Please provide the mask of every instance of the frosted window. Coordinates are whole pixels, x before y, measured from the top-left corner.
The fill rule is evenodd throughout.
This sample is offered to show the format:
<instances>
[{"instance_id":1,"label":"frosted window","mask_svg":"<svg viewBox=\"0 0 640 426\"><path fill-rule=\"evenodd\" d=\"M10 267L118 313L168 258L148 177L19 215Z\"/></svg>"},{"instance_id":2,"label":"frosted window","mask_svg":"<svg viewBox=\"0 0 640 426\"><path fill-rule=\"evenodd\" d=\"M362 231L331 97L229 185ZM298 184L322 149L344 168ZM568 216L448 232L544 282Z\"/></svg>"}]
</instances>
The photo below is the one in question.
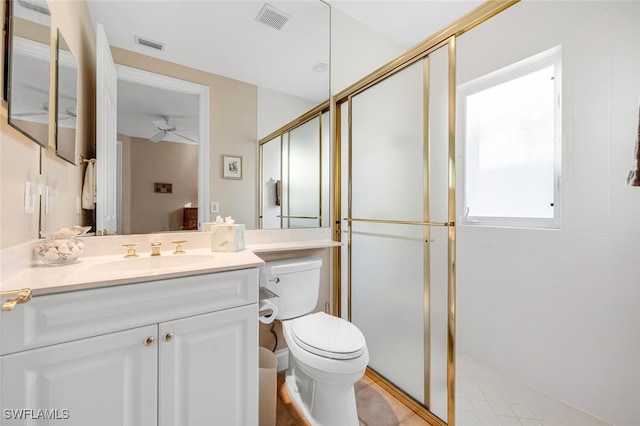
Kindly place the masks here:
<instances>
[{"instance_id":1,"label":"frosted window","mask_svg":"<svg viewBox=\"0 0 640 426\"><path fill-rule=\"evenodd\" d=\"M493 218L551 220L556 218L557 204L556 181L558 173L557 165L559 110L558 93L559 67L547 57L537 68L529 60L479 79L461 91L464 110L463 125L465 148L465 215L469 218Z\"/></svg>"}]
</instances>

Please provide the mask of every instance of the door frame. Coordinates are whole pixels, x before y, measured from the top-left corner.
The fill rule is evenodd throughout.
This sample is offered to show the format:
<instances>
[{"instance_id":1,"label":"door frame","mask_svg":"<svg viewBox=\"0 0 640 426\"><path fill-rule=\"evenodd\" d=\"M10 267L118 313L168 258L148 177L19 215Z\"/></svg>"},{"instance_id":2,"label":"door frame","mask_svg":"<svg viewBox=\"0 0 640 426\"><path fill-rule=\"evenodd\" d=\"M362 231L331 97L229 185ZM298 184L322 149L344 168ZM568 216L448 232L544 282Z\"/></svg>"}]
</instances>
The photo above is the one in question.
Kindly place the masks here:
<instances>
[{"instance_id":1,"label":"door frame","mask_svg":"<svg viewBox=\"0 0 640 426\"><path fill-rule=\"evenodd\" d=\"M210 129L209 125L210 117L210 88L200 84L154 73L140 69L118 64L116 64L117 76L118 80L174 91L197 96L199 112L198 121L198 226L200 230L203 223L209 222L210 186L209 180L210 172Z\"/></svg>"}]
</instances>

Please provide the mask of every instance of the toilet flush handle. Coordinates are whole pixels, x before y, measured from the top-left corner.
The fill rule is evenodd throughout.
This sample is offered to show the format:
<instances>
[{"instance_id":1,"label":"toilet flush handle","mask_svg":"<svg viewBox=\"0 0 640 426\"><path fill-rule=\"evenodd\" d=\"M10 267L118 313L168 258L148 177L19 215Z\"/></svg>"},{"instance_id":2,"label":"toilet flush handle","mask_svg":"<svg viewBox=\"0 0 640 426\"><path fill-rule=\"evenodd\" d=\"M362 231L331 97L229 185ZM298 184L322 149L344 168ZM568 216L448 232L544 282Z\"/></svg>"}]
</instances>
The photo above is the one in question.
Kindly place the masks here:
<instances>
[{"instance_id":1,"label":"toilet flush handle","mask_svg":"<svg viewBox=\"0 0 640 426\"><path fill-rule=\"evenodd\" d=\"M279 283L280 281L279 277L275 277L274 279L268 280L270 282Z\"/></svg>"}]
</instances>

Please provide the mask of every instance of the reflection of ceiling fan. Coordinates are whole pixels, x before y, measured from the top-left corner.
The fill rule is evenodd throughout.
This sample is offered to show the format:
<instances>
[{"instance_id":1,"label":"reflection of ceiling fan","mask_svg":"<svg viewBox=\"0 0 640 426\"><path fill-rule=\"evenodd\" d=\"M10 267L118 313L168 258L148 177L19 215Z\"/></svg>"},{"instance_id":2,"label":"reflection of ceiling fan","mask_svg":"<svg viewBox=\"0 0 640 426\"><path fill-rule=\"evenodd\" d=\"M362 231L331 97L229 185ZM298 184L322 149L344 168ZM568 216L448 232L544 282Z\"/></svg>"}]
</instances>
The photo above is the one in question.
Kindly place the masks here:
<instances>
[{"instance_id":1,"label":"reflection of ceiling fan","mask_svg":"<svg viewBox=\"0 0 640 426\"><path fill-rule=\"evenodd\" d=\"M29 107L37 110L38 111L30 112L12 113L11 116L14 117L32 117L49 114L49 110L48 103L44 102L40 107L34 107L22 102L18 101L17 103L21 103ZM58 120L76 120L76 111L69 109L65 109L64 111L60 111L59 114Z\"/></svg>"},{"instance_id":2,"label":"reflection of ceiling fan","mask_svg":"<svg viewBox=\"0 0 640 426\"><path fill-rule=\"evenodd\" d=\"M26 112L18 113L12 112L11 115L13 117L30 117L48 114L49 109L48 108L48 103L46 102L39 107L32 106L24 102L15 101L16 104L22 104L29 108L35 109L37 111L30 112Z\"/></svg>"},{"instance_id":3,"label":"reflection of ceiling fan","mask_svg":"<svg viewBox=\"0 0 640 426\"><path fill-rule=\"evenodd\" d=\"M175 124L171 123L169 118L164 118L161 120L154 120L153 123L157 130L156 134L149 138L150 141L156 143L163 139L164 137L172 134L179 137L187 140L194 143L197 143L197 140L184 135L178 132L181 131L177 129Z\"/></svg>"}]
</instances>

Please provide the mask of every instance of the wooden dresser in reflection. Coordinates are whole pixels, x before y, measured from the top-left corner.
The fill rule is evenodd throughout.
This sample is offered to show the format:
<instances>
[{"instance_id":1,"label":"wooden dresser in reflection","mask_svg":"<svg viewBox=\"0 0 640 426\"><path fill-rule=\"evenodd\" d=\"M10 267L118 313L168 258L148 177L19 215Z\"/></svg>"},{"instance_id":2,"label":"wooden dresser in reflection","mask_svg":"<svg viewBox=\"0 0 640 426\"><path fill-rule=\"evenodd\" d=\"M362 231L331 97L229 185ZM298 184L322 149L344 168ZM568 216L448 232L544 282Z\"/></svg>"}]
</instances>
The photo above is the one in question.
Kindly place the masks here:
<instances>
[{"instance_id":1,"label":"wooden dresser in reflection","mask_svg":"<svg viewBox=\"0 0 640 426\"><path fill-rule=\"evenodd\" d=\"M198 207L185 207L183 210L183 230L198 230Z\"/></svg>"}]
</instances>

